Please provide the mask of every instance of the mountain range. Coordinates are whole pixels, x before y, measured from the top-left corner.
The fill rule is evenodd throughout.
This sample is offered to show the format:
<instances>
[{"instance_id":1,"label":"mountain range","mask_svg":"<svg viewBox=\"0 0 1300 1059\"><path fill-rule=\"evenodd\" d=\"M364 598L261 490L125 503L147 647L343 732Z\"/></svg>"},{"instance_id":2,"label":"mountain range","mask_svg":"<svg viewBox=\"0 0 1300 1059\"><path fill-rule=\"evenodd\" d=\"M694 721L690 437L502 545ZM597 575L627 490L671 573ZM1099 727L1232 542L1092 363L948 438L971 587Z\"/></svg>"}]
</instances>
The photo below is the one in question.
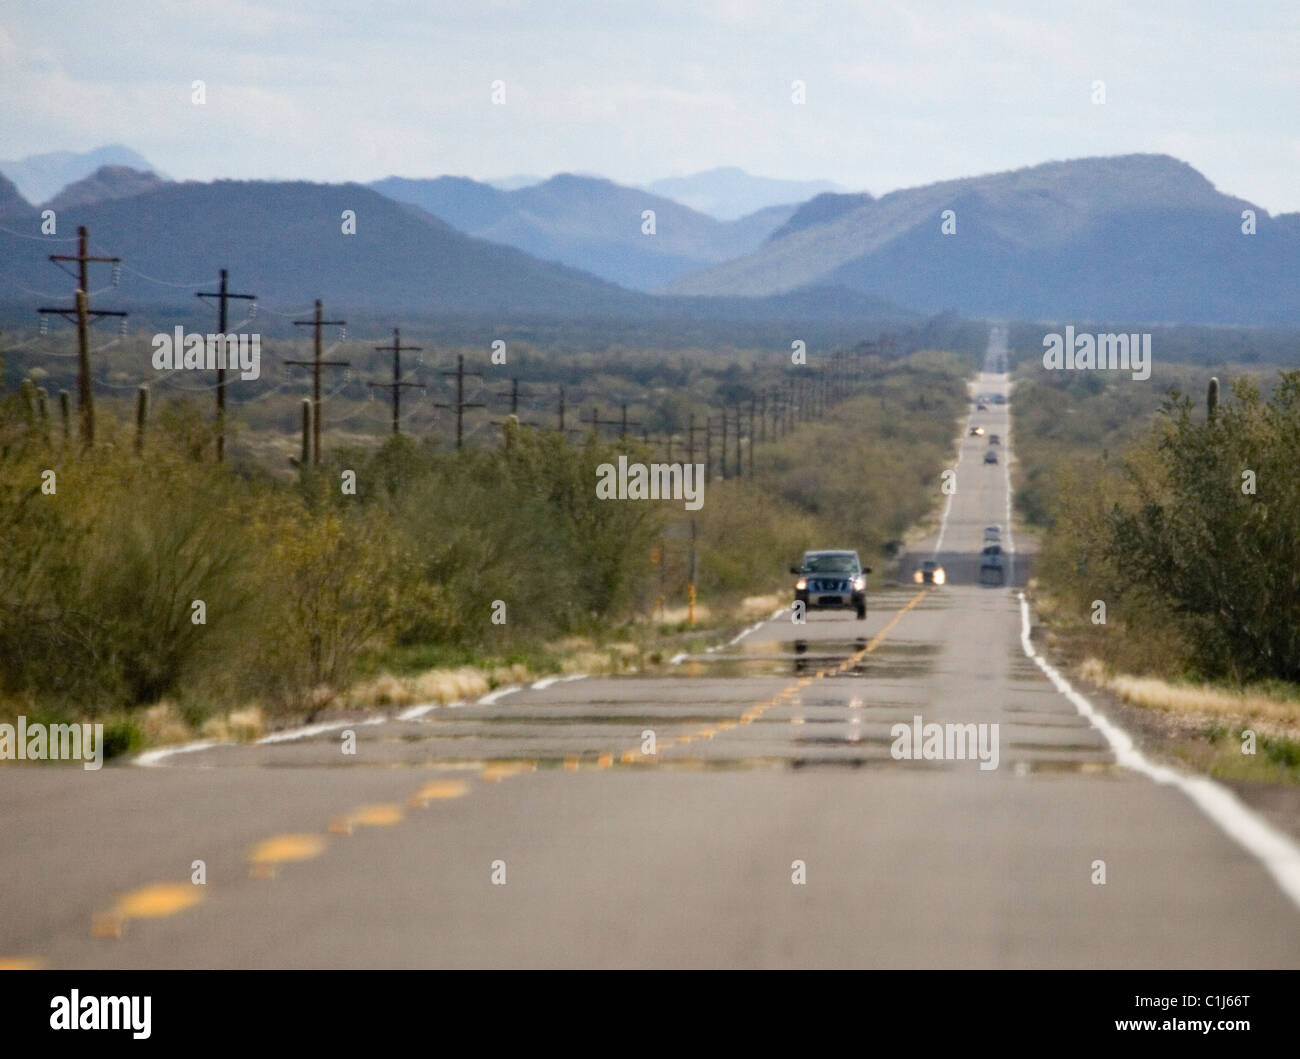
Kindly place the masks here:
<instances>
[{"instance_id":1,"label":"mountain range","mask_svg":"<svg viewBox=\"0 0 1300 1059\"><path fill-rule=\"evenodd\" d=\"M822 195L801 206L764 244L739 258L675 279L665 290L696 295L761 296L813 286L838 286L874 294L930 313L951 308L962 315L1039 319L1108 319L1218 323L1300 323L1300 301L1294 296L1300 269L1300 214L1269 215L1265 209L1219 191L1190 165L1165 155L1137 154L1051 163L993 175L942 182L880 196ZM1256 230L1247 235L1249 210Z\"/></svg>"},{"instance_id":2,"label":"mountain range","mask_svg":"<svg viewBox=\"0 0 1300 1059\"><path fill-rule=\"evenodd\" d=\"M46 202L67 186L83 179L104 166L125 166L141 172L154 171L159 178L166 179L165 175L157 172L143 157L130 148L119 144L111 144L83 152L61 151L29 156L22 159L0 162L0 173L9 179L28 202L34 204Z\"/></svg>"},{"instance_id":3,"label":"mountain range","mask_svg":"<svg viewBox=\"0 0 1300 1059\"><path fill-rule=\"evenodd\" d=\"M753 250L791 217L797 205L772 206L736 220L722 221L662 196L595 177L561 174L537 184L506 190L466 178L446 176L432 179L385 178L368 186L392 198L418 206L466 233L521 249L535 256L569 265L630 289L649 290L663 286L685 272L722 262ZM645 211L653 211L653 232L649 232Z\"/></svg>"},{"instance_id":4,"label":"mountain range","mask_svg":"<svg viewBox=\"0 0 1300 1059\"><path fill-rule=\"evenodd\" d=\"M1066 161L886 193L823 192L799 204L771 206L735 220L720 220L660 195L590 176L564 175L510 190L455 176L416 181L392 176L368 186L269 181L172 182L122 166L102 166L54 196L61 238L89 223L95 244L126 258L122 295L157 301L163 290L132 279L132 267L167 284L229 267L265 298L303 305L315 297L366 308L682 319L721 313L750 320L815 314L835 320L951 311L972 318L1262 324L1300 323L1294 278L1300 274L1300 214L1277 215L1217 189L1191 166L1168 156L1148 154ZM49 286L38 279L51 247L0 231L0 295ZM0 177L0 217L5 227L39 231L37 211L11 182ZM340 233L341 213L356 211L357 235ZM653 235L644 226L647 209L655 211Z\"/></svg>"},{"instance_id":5,"label":"mountain range","mask_svg":"<svg viewBox=\"0 0 1300 1059\"><path fill-rule=\"evenodd\" d=\"M79 224L89 228L92 252L123 258L113 308L192 305L195 286L211 289L220 268L229 268L235 289L255 292L265 305L300 314L318 297L332 310L347 311L490 314L505 320L522 316L646 319L903 319L915 316L870 296L842 290L813 289L767 298L662 297L629 290L582 271L463 233L428 212L358 184L329 185L300 182L229 181L161 183L127 196L75 202L57 212L57 233L40 239L40 217L8 180L0 176L0 299L13 303L50 302L49 290L62 286L47 258L51 252L71 252ZM107 269L100 265L93 286L108 282ZM344 234L349 212L355 219L355 234ZM98 186L111 181L111 173L96 178Z\"/></svg>"}]
</instances>

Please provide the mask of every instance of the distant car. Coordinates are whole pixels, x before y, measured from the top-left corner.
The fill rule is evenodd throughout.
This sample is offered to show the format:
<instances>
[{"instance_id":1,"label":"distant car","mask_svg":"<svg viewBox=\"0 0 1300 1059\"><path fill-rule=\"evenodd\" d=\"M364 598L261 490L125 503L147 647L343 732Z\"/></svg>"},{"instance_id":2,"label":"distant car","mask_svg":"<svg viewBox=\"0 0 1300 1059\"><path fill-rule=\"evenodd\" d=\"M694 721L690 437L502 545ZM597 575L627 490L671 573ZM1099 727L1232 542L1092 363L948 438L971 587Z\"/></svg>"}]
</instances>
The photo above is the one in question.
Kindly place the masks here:
<instances>
[{"instance_id":1,"label":"distant car","mask_svg":"<svg viewBox=\"0 0 1300 1059\"><path fill-rule=\"evenodd\" d=\"M924 560L918 569L914 571L914 582L920 584L928 584L943 585L947 579L943 567L933 560Z\"/></svg>"},{"instance_id":2,"label":"distant car","mask_svg":"<svg viewBox=\"0 0 1300 1059\"><path fill-rule=\"evenodd\" d=\"M992 401L996 404L1006 404L1006 399L1005 395L1000 393L992 395Z\"/></svg>"},{"instance_id":3,"label":"distant car","mask_svg":"<svg viewBox=\"0 0 1300 1059\"><path fill-rule=\"evenodd\" d=\"M984 464L997 464L998 460L997 453L991 449L986 451L984 458Z\"/></svg>"},{"instance_id":4,"label":"distant car","mask_svg":"<svg viewBox=\"0 0 1300 1059\"><path fill-rule=\"evenodd\" d=\"M1005 570L1000 546L995 544L984 547L981 557L979 572L979 579L982 584L995 584L1002 585L1005 581Z\"/></svg>"},{"instance_id":5,"label":"distant car","mask_svg":"<svg viewBox=\"0 0 1300 1059\"><path fill-rule=\"evenodd\" d=\"M996 525L986 526L983 532L983 538L984 542L1000 542L1000 527Z\"/></svg>"},{"instance_id":6,"label":"distant car","mask_svg":"<svg viewBox=\"0 0 1300 1059\"><path fill-rule=\"evenodd\" d=\"M987 411L988 407L986 403L982 400L977 403L977 411Z\"/></svg>"},{"instance_id":7,"label":"distant car","mask_svg":"<svg viewBox=\"0 0 1300 1059\"><path fill-rule=\"evenodd\" d=\"M1000 440L998 435L994 434L990 434L988 437L988 441L989 445L1000 445Z\"/></svg>"},{"instance_id":8,"label":"distant car","mask_svg":"<svg viewBox=\"0 0 1300 1059\"><path fill-rule=\"evenodd\" d=\"M971 428L971 434L975 436L983 436L985 433L985 428L982 426L975 426Z\"/></svg>"},{"instance_id":9,"label":"distant car","mask_svg":"<svg viewBox=\"0 0 1300 1059\"><path fill-rule=\"evenodd\" d=\"M862 564L856 551L842 550L806 551L799 565L790 567L791 572L797 575L795 586L795 601L804 603L806 610L853 607L859 620L866 617L866 576L872 569Z\"/></svg>"}]
</instances>

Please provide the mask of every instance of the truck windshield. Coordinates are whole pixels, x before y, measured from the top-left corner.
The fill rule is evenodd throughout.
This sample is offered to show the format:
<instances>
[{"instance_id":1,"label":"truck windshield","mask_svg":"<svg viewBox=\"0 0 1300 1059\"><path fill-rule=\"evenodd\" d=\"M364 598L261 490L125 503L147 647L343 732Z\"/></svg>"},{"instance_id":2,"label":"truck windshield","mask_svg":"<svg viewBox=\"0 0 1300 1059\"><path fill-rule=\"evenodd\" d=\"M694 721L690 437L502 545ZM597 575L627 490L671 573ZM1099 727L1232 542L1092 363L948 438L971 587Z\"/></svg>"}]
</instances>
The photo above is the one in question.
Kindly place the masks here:
<instances>
[{"instance_id":1,"label":"truck windshield","mask_svg":"<svg viewBox=\"0 0 1300 1059\"><path fill-rule=\"evenodd\" d=\"M806 556L803 563L803 570L808 573L858 573L859 565L857 561L852 555L836 554Z\"/></svg>"}]
</instances>

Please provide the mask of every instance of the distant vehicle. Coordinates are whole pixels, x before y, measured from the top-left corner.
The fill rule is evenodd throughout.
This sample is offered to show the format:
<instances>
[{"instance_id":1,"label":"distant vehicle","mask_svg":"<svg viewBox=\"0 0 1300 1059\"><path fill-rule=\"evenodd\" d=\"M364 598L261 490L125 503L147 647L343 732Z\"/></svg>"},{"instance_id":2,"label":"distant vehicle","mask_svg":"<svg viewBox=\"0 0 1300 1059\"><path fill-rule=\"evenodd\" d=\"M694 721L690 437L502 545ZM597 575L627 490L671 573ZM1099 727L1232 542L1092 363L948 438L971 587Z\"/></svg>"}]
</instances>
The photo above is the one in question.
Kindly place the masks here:
<instances>
[{"instance_id":1,"label":"distant vehicle","mask_svg":"<svg viewBox=\"0 0 1300 1059\"><path fill-rule=\"evenodd\" d=\"M977 411L987 411L988 407L986 403L982 400L977 403Z\"/></svg>"},{"instance_id":2,"label":"distant vehicle","mask_svg":"<svg viewBox=\"0 0 1300 1059\"><path fill-rule=\"evenodd\" d=\"M981 558L979 572L980 584L995 584L1000 585L1005 583L1005 571L1000 545L990 545L984 548Z\"/></svg>"},{"instance_id":3,"label":"distant vehicle","mask_svg":"<svg viewBox=\"0 0 1300 1059\"><path fill-rule=\"evenodd\" d=\"M982 426L975 426L971 428L971 434L975 436L983 436L985 433L985 428Z\"/></svg>"},{"instance_id":4,"label":"distant vehicle","mask_svg":"<svg viewBox=\"0 0 1300 1059\"><path fill-rule=\"evenodd\" d=\"M924 560L919 568L914 571L914 582L920 584L928 584L943 585L947 579L943 567L933 560Z\"/></svg>"},{"instance_id":5,"label":"distant vehicle","mask_svg":"<svg viewBox=\"0 0 1300 1059\"><path fill-rule=\"evenodd\" d=\"M995 434L990 434L988 437L988 443L991 445L999 445L1000 441L999 436Z\"/></svg>"},{"instance_id":6,"label":"distant vehicle","mask_svg":"<svg viewBox=\"0 0 1300 1059\"><path fill-rule=\"evenodd\" d=\"M806 551L799 565L790 567L791 573L798 575L795 585L795 601L804 603L806 610L853 607L859 620L866 617L866 576L872 569L862 564L856 551L842 550Z\"/></svg>"},{"instance_id":7,"label":"distant vehicle","mask_svg":"<svg viewBox=\"0 0 1300 1059\"><path fill-rule=\"evenodd\" d=\"M990 449L986 451L984 458L984 464L998 464L998 458L996 452Z\"/></svg>"},{"instance_id":8,"label":"distant vehicle","mask_svg":"<svg viewBox=\"0 0 1300 1059\"><path fill-rule=\"evenodd\" d=\"M1006 399L1005 395L1000 393L992 395L992 401L996 404L1006 404Z\"/></svg>"},{"instance_id":9,"label":"distant vehicle","mask_svg":"<svg viewBox=\"0 0 1300 1059\"><path fill-rule=\"evenodd\" d=\"M984 528L983 539L986 542L1000 542L1000 527L996 525L991 525Z\"/></svg>"}]
</instances>

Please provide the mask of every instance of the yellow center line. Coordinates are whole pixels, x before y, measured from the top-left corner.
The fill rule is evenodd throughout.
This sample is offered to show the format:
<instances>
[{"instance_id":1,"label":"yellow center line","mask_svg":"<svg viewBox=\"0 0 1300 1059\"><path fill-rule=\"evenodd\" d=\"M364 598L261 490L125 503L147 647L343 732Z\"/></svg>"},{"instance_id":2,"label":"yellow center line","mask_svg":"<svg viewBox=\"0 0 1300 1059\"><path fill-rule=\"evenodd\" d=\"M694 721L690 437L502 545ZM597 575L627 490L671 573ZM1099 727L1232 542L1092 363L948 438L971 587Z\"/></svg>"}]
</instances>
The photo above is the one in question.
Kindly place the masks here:
<instances>
[{"instance_id":1,"label":"yellow center line","mask_svg":"<svg viewBox=\"0 0 1300 1059\"><path fill-rule=\"evenodd\" d=\"M799 689L810 685L814 680L822 679L829 673L838 673L846 671L876 649L902 617L926 596L928 589L923 587L903 606L896 612L890 620L871 640L868 644L850 656L837 667L819 669L814 675L802 677L770 698L751 705L734 721L720 722L713 727L698 730L692 734L679 736L675 740L677 745L689 744L699 737L711 739L719 732L729 730L739 724L750 724L768 710L780 704L783 699L797 695ZM644 757L652 757L657 755L644 755L639 746L623 752L619 755L620 762L629 763ZM612 764L612 755L602 755L600 767L607 768L606 759Z\"/></svg>"}]
</instances>

